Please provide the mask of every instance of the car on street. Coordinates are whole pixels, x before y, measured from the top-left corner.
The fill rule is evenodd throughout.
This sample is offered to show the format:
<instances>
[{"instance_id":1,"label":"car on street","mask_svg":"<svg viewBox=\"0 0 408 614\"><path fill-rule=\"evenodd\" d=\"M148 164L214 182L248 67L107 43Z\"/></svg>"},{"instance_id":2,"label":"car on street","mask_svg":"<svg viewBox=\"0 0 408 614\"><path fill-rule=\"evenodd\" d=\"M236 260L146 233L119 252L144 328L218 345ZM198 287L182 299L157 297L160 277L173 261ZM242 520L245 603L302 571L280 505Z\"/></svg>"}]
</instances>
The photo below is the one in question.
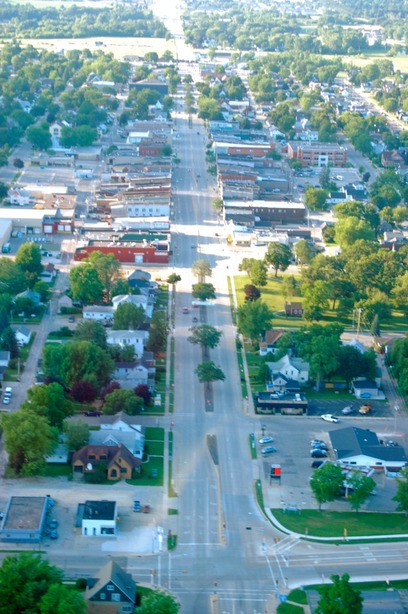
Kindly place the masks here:
<instances>
[{"instance_id":1,"label":"car on street","mask_svg":"<svg viewBox=\"0 0 408 614\"><path fill-rule=\"evenodd\" d=\"M187 307L183 307L182 312L183 314L187 314L189 313L189 309Z\"/></svg>"},{"instance_id":2,"label":"car on street","mask_svg":"<svg viewBox=\"0 0 408 614\"><path fill-rule=\"evenodd\" d=\"M312 449L310 452L311 457L314 458L326 458L328 455L326 451L325 450L317 449Z\"/></svg>"},{"instance_id":3,"label":"car on street","mask_svg":"<svg viewBox=\"0 0 408 614\"><path fill-rule=\"evenodd\" d=\"M359 413L363 415L367 415L371 413L372 410L372 406L369 404L365 404L361 405L358 411Z\"/></svg>"},{"instance_id":4,"label":"car on street","mask_svg":"<svg viewBox=\"0 0 408 614\"><path fill-rule=\"evenodd\" d=\"M10 403L10 399L11 400L9 396L5 396L3 399L3 404L7 404L6 405Z\"/></svg>"},{"instance_id":5,"label":"car on street","mask_svg":"<svg viewBox=\"0 0 408 614\"><path fill-rule=\"evenodd\" d=\"M90 417L99 417L101 414L101 412L96 410L90 410L83 412L84 415Z\"/></svg>"},{"instance_id":6,"label":"car on street","mask_svg":"<svg viewBox=\"0 0 408 614\"><path fill-rule=\"evenodd\" d=\"M75 322L75 318L74 316L70 316L68 319L69 324L70 323L74 323Z\"/></svg>"},{"instance_id":7,"label":"car on street","mask_svg":"<svg viewBox=\"0 0 408 614\"><path fill-rule=\"evenodd\" d=\"M259 444L266 444L271 443L273 442L273 438L271 436L267 436L260 439L259 440Z\"/></svg>"},{"instance_id":8,"label":"car on street","mask_svg":"<svg viewBox=\"0 0 408 614\"><path fill-rule=\"evenodd\" d=\"M276 452L277 451L276 448L275 448L271 446L267 446L267 447L261 449L262 456L263 455L268 455Z\"/></svg>"},{"instance_id":9,"label":"car on street","mask_svg":"<svg viewBox=\"0 0 408 614\"><path fill-rule=\"evenodd\" d=\"M339 421L339 419L335 416L331 414L325 414L321 415L321 417L324 421L334 423L338 423Z\"/></svg>"},{"instance_id":10,"label":"car on street","mask_svg":"<svg viewBox=\"0 0 408 614\"><path fill-rule=\"evenodd\" d=\"M311 466L313 469L317 469L321 467L324 463L326 461L322 460L313 460L311 464Z\"/></svg>"}]
</instances>

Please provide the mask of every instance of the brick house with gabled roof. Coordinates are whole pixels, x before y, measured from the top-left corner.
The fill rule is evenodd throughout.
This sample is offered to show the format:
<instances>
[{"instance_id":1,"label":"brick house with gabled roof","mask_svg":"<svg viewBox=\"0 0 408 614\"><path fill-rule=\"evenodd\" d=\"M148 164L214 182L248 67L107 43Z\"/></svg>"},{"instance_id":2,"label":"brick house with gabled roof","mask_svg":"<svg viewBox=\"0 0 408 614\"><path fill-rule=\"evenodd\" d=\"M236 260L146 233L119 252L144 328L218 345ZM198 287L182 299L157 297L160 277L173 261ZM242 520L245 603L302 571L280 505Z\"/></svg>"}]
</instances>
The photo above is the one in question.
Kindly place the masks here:
<instances>
[{"instance_id":1,"label":"brick house with gabled roof","mask_svg":"<svg viewBox=\"0 0 408 614\"><path fill-rule=\"evenodd\" d=\"M127 479L131 479L134 471L140 472L142 462L140 458L136 458L123 444L115 445L95 445L89 444L74 453L72 461L73 473L78 474L94 473L96 465L103 463L107 466L107 480Z\"/></svg>"},{"instance_id":2,"label":"brick house with gabled roof","mask_svg":"<svg viewBox=\"0 0 408 614\"><path fill-rule=\"evenodd\" d=\"M259 345L259 352L260 356L264 356L269 353L275 355L278 349L277 347L277 343L279 340L287 331L282 329L275 329L271 330L268 330L265 332L263 341Z\"/></svg>"}]
</instances>

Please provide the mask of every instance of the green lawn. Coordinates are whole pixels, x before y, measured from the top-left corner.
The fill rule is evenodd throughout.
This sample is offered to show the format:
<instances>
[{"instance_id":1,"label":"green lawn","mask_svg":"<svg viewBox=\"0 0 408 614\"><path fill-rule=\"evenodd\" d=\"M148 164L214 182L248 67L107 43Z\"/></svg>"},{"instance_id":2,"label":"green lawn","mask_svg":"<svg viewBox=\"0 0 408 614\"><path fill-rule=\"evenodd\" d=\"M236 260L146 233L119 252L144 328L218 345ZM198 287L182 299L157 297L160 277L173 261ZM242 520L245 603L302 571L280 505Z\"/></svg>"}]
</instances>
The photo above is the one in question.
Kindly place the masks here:
<instances>
[{"instance_id":1,"label":"green lawn","mask_svg":"<svg viewBox=\"0 0 408 614\"><path fill-rule=\"evenodd\" d=\"M299 513L289 512L285 513L280 509L271 510L278 521L290 531L305 534L307 529L308 536L325 537L343 537L345 528L348 537L372 535L385 535L408 534L408 519L404 513L397 513L338 512L311 510L304 510Z\"/></svg>"},{"instance_id":2,"label":"green lawn","mask_svg":"<svg viewBox=\"0 0 408 614\"><path fill-rule=\"evenodd\" d=\"M41 475L47 477L55 477L66 476L64 477L72 476L72 466L69 464L49 464L47 463Z\"/></svg>"}]
</instances>

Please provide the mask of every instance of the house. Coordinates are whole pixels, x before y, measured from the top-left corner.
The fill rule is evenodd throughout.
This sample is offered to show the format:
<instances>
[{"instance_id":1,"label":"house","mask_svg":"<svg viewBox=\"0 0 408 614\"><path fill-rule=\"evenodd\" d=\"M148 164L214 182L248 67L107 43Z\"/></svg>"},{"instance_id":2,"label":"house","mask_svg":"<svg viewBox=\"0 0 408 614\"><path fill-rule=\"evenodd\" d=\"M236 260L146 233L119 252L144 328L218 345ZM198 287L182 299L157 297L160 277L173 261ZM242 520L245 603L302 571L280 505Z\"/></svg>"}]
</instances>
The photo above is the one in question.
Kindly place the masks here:
<instances>
[{"instance_id":1,"label":"house","mask_svg":"<svg viewBox=\"0 0 408 614\"><path fill-rule=\"evenodd\" d=\"M103 416L104 423L100 425L101 430L116 430L126 432L130 432L135 431L139 433L139 437L145 439L145 427L142 427L139 423L139 418L136 416L130 416L122 412L118 412L117 414L113 415L109 415Z\"/></svg>"},{"instance_id":2,"label":"house","mask_svg":"<svg viewBox=\"0 0 408 614\"><path fill-rule=\"evenodd\" d=\"M259 352L260 356L264 356L269 353L275 355L278 350L277 343L279 340L287 331L280 329L276 329L274 330L269 330L265 332L264 339L259 345Z\"/></svg>"},{"instance_id":3,"label":"house","mask_svg":"<svg viewBox=\"0 0 408 614\"><path fill-rule=\"evenodd\" d=\"M99 571L96 578L89 578L87 581L87 586L84 596L87 603L87 608L88 614L102 614L105 612L108 614L125 614L132 613L136 605L136 585L131 575L127 573L114 561L111 558Z\"/></svg>"},{"instance_id":4,"label":"house","mask_svg":"<svg viewBox=\"0 0 408 614\"><path fill-rule=\"evenodd\" d=\"M23 188L16 187L10 189L8 193L8 200L11 205L26 206L34 205L35 201L35 197L27 190Z\"/></svg>"},{"instance_id":5,"label":"house","mask_svg":"<svg viewBox=\"0 0 408 614\"><path fill-rule=\"evenodd\" d=\"M92 501L88 500L81 506L82 516L81 527L83 536L102 536L117 535L117 502L105 500L101 501Z\"/></svg>"},{"instance_id":6,"label":"house","mask_svg":"<svg viewBox=\"0 0 408 614\"><path fill-rule=\"evenodd\" d=\"M25 298L31 300L32 303L37 306L41 303L41 298L40 294L32 290L28 289L20 293L15 296L15 299L21 298Z\"/></svg>"},{"instance_id":7,"label":"house","mask_svg":"<svg viewBox=\"0 0 408 614\"><path fill-rule=\"evenodd\" d=\"M28 345L30 341L32 333L26 326L15 326L11 328L13 329L18 345L21 346Z\"/></svg>"},{"instance_id":8,"label":"house","mask_svg":"<svg viewBox=\"0 0 408 614\"><path fill-rule=\"evenodd\" d=\"M365 399L369 398L374 399L379 398L379 390L377 383L373 381L365 379L357 379L352 382L352 390L355 395L357 399ZM380 394L381 398L383 398L383 394Z\"/></svg>"},{"instance_id":9,"label":"house","mask_svg":"<svg viewBox=\"0 0 408 614\"><path fill-rule=\"evenodd\" d=\"M54 264L50 263L49 263L44 266L43 270L40 274L40 280L49 283L51 283L55 277L57 273L57 269L56 269Z\"/></svg>"},{"instance_id":10,"label":"house","mask_svg":"<svg viewBox=\"0 0 408 614\"><path fill-rule=\"evenodd\" d=\"M102 445L89 445L89 444L74 453L72 461L73 471L76 475L95 472L95 466L102 464L107 465L107 476L108 480L116 480L121 478L130 479L134 471L140 472L141 460L134 457L132 453L122 444L116 446Z\"/></svg>"},{"instance_id":11,"label":"house","mask_svg":"<svg viewBox=\"0 0 408 614\"><path fill-rule=\"evenodd\" d=\"M83 318L86 320L94 320L104 322L113 320L114 311L113 307L107 306L91 305L83 308Z\"/></svg>"},{"instance_id":12,"label":"house","mask_svg":"<svg viewBox=\"0 0 408 614\"><path fill-rule=\"evenodd\" d=\"M124 445L136 458L141 459L143 458L144 445L145 441L144 428L142 433L133 429L126 431L110 428L112 429L106 429L95 431L90 431L89 445L115 446Z\"/></svg>"},{"instance_id":13,"label":"house","mask_svg":"<svg viewBox=\"0 0 408 614\"><path fill-rule=\"evenodd\" d=\"M403 468L407 464L408 459L402 446L390 446L382 445L376 433L367 429L362 429L355 427L347 427L329 431L332 448L338 461L343 465L355 468L364 468L369 467L377 470L395 472Z\"/></svg>"},{"instance_id":14,"label":"house","mask_svg":"<svg viewBox=\"0 0 408 614\"><path fill-rule=\"evenodd\" d=\"M48 510L55 504L49 496L12 496L9 500L5 511L3 520L1 521L0 538L2 542L25 543L37 543L41 541L42 535L45 527Z\"/></svg>"},{"instance_id":15,"label":"house","mask_svg":"<svg viewBox=\"0 0 408 614\"><path fill-rule=\"evenodd\" d=\"M147 317L151 319L153 312L153 304L149 302L148 297L143 294L137 295L118 295L112 298L113 311L116 311L119 306L128 303L130 303L137 307L142 307Z\"/></svg>"},{"instance_id":16,"label":"house","mask_svg":"<svg viewBox=\"0 0 408 614\"><path fill-rule=\"evenodd\" d=\"M292 357L287 354L279 360L275 362L265 362L269 369L273 380L278 374L284 376L285 378L293 380L300 383L306 383L309 379L309 370L310 368L309 363L299 358Z\"/></svg>"},{"instance_id":17,"label":"house","mask_svg":"<svg viewBox=\"0 0 408 614\"><path fill-rule=\"evenodd\" d=\"M71 298L65 294L61 296L62 297L58 300L58 304L59 312L65 311L63 310L65 309L71 309L73 306L73 302Z\"/></svg>"},{"instance_id":18,"label":"house","mask_svg":"<svg viewBox=\"0 0 408 614\"><path fill-rule=\"evenodd\" d=\"M303 306L301 302L293 302L289 303L285 302L285 313L287 317L302 317L303 315Z\"/></svg>"},{"instance_id":19,"label":"house","mask_svg":"<svg viewBox=\"0 0 408 614\"><path fill-rule=\"evenodd\" d=\"M130 331L132 330L110 330L107 335L107 343L110 345L118 345L121 347L129 346L134 347L136 356L141 357L144 351L144 346L149 337L148 331L142 330Z\"/></svg>"},{"instance_id":20,"label":"house","mask_svg":"<svg viewBox=\"0 0 408 614\"><path fill-rule=\"evenodd\" d=\"M134 388L140 384L148 385L149 375L148 369L139 363L139 361L133 361L129 362L115 362L115 369L113 375L113 379L120 382L122 388Z\"/></svg>"}]
</instances>

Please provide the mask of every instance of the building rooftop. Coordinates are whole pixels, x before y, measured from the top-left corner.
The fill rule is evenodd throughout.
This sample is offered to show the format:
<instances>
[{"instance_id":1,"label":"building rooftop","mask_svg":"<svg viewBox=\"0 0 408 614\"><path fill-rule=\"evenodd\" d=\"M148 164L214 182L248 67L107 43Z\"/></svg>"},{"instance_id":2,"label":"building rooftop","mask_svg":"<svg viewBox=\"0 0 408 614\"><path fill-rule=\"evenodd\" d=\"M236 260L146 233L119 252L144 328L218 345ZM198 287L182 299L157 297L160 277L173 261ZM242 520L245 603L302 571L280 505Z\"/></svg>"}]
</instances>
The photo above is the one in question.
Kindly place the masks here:
<instances>
[{"instance_id":1,"label":"building rooftop","mask_svg":"<svg viewBox=\"0 0 408 614\"><path fill-rule=\"evenodd\" d=\"M87 520L96 518L100 520L112 520L115 518L116 510L116 502L112 501L103 500L101 501L86 501L84 505L83 515L83 519Z\"/></svg>"},{"instance_id":2,"label":"building rooftop","mask_svg":"<svg viewBox=\"0 0 408 614\"><path fill-rule=\"evenodd\" d=\"M10 499L2 530L36 530L40 528L42 516L44 512L44 508L47 504L47 497L13 496Z\"/></svg>"}]
</instances>

